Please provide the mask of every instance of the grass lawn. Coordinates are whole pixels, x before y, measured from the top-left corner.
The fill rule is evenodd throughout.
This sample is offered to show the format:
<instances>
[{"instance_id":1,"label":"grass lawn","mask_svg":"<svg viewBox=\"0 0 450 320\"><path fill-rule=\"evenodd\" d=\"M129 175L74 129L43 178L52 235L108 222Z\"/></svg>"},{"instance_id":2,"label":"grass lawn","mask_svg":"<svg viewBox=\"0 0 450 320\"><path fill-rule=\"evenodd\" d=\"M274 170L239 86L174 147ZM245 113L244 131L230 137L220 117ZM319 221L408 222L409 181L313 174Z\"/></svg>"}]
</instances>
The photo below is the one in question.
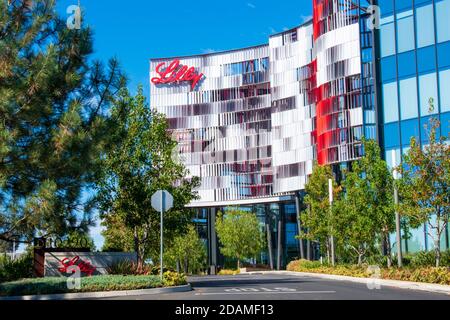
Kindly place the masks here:
<instances>
[{"instance_id":1,"label":"grass lawn","mask_svg":"<svg viewBox=\"0 0 450 320\"><path fill-rule=\"evenodd\" d=\"M160 287L164 286L159 276L152 275L134 276L112 275L103 275L101 276L96 276L81 278L81 289L77 289L69 290L67 286L67 278L63 277L35 278L3 283L0 284L0 296L18 296L29 295L52 294L64 293L85 292L113 291L120 290L134 290Z\"/></svg>"}]
</instances>

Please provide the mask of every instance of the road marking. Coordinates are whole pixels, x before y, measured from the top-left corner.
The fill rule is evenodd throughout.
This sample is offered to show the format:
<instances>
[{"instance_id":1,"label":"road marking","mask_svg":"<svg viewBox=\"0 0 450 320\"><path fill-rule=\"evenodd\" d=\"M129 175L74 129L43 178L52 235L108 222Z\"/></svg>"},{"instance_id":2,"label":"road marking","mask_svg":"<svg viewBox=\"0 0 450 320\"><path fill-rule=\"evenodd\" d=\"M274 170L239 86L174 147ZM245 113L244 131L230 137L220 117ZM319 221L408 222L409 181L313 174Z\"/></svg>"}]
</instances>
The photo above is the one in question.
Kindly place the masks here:
<instances>
[{"instance_id":1,"label":"road marking","mask_svg":"<svg viewBox=\"0 0 450 320\"><path fill-rule=\"evenodd\" d=\"M275 294L332 294L337 292L335 291L292 291L290 292L225 292L205 293L195 293L195 295L245 295L264 294L270 294L268 295Z\"/></svg>"}]
</instances>

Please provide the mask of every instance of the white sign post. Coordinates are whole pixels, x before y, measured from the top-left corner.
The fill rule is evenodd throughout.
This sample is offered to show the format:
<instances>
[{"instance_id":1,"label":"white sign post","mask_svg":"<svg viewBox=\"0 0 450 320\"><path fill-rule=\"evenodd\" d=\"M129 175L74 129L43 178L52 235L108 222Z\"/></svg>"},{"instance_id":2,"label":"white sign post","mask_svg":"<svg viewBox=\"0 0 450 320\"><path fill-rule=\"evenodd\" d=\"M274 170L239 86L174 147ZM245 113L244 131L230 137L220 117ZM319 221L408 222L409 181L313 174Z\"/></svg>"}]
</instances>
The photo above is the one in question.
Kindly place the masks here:
<instances>
[{"instance_id":1,"label":"white sign post","mask_svg":"<svg viewBox=\"0 0 450 320\"><path fill-rule=\"evenodd\" d=\"M160 212L160 270L161 282L163 279L163 216L164 212L170 210L173 206L173 197L168 191L164 190L159 190L152 195L151 202L152 206L156 211Z\"/></svg>"}]
</instances>

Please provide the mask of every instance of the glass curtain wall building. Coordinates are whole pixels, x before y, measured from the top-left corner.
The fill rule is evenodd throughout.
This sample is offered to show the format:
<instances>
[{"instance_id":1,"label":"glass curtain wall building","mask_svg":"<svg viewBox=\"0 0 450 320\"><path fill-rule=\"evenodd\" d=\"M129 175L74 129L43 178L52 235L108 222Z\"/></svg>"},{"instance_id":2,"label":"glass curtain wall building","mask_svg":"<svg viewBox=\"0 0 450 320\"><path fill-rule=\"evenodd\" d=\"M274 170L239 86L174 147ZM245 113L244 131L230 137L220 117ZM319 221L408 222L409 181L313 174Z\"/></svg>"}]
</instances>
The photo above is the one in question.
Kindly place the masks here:
<instances>
[{"instance_id":1,"label":"glass curtain wall building","mask_svg":"<svg viewBox=\"0 0 450 320\"><path fill-rule=\"evenodd\" d=\"M200 198L188 205L198 211L196 222L207 240L210 265L222 266L228 262L220 256L214 226L216 213L235 207L256 213L271 246L261 253L258 262L283 267L291 259L300 255L300 242L296 239L300 226L297 218L302 206L303 190L315 163L320 165L331 164L338 180L341 171L362 155L361 140L363 136L379 141L389 165L398 164L407 148L411 136L418 136L426 143L426 135L422 128L430 116L438 115L443 123L441 134L447 135L450 107L449 85L450 81L450 26L446 14L450 13L450 0L431 1L417 0L378 0L382 15L380 29L370 28L371 17L366 11L370 1L330 0L313 0L313 19L302 25L270 37L267 44L231 51L185 57L151 59L150 67L151 91L151 107L166 115L174 138L178 141L180 157L192 175L201 177ZM431 249L422 230L415 230L413 238L406 243L408 250ZM304 242L304 256L318 258L317 246ZM433 98L433 109L428 106Z\"/></svg>"},{"instance_id":2,"label":"glass curtain wall building","mask_svg":"<svg viewBox=\"0 0 450 320\"><path fill-rule=\"evenodd\" d=\"M432 116L441 119L441 135L449 136L450 106L450 0L378 0L381 11L381 26L379 30L377 53L379 58L378 69L378 79L380 114L380 143L384 150L387 162L391 167L399 164L403 156L408 150L411 137L415 137L423 144L427 144L427 131L424 127ZM433 249L433 244L428 235L428 231L425 224L422 229L412 230L410 238L404 241L403 246L407 251L429 250ZM443 250L449 247L448 230L441 242Z\"/></svg>"}]
</instances>

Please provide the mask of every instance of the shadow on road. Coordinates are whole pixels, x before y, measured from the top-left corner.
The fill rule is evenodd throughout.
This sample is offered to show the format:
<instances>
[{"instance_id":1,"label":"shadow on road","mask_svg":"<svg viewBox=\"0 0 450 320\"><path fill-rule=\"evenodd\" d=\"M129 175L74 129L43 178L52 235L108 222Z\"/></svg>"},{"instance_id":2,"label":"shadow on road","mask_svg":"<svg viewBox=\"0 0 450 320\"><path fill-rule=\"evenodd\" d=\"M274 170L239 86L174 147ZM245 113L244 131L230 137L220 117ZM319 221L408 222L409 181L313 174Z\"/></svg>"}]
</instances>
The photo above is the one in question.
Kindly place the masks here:
<instances>
[{"instance_id":1,"label":"shadow on road","mask_svg":"<svg viewBox=\"0 0 450 320\"><path fill-rule=\"evenodd\" d=\"M310 281L302 281L295 279L264 279L260 278L250 279L245 279L233 278L227 279L219 278L221 279L216 279L212 277L207 277L203 278L193 278L188 280L194 288L211 287L228 287L233 286L252 285L259 286L267 284L297 284L304 283Z\"/></svg>"}]
</instances>

